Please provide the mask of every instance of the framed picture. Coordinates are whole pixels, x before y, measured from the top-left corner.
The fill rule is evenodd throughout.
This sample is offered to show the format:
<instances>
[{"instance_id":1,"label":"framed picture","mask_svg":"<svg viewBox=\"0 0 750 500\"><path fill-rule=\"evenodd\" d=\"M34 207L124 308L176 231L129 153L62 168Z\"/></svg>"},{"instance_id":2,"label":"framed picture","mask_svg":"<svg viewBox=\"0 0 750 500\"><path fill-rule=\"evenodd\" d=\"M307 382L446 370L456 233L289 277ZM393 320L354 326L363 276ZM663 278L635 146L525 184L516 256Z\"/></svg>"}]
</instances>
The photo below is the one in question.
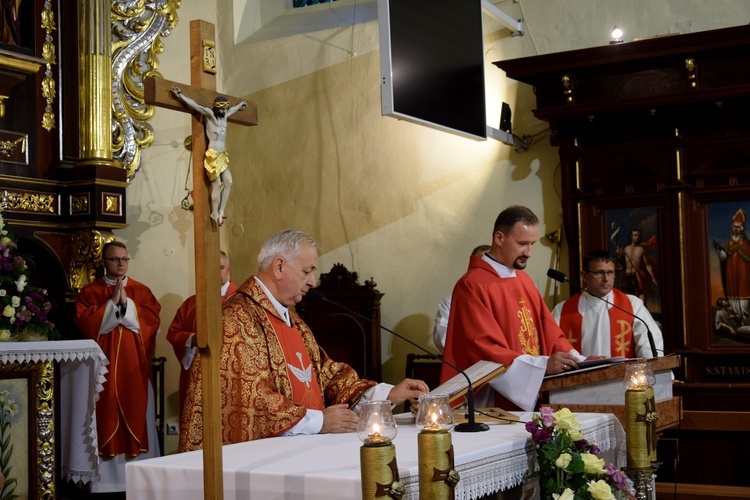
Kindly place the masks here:
<instances>
[{"instance_id":1,"label":"framed picture","mask_svg":"<svg viewBox=\"0 0 750 500\"><path fill-rule=\"evenodd\" d=\"M55 475L54 456L54 367L52 362L24 363L13 362L0 365L0 500L19 498L54 498L54 479Z\"/></svg>"},{"instance_id":2,"label":"framed picture","mask_svg":"<svg viewBox=\"0 0 750 500\"><path fill-rule=\"evenodd\" d=\"M713 331L712 345L750 345L750 241L745 233L747 217L750 212L750 201L720 201L706 204L708 228L708 258L710 281L710 303L705 306L710 309Z\"/></svg>"},{"instance_id":3,"label":"framed picture","mask_svg":"<svg viewBox=\"0 0 750 500\"><path fill-rule=\"evenodd\" d=\"M659 238L659 207L614 208L606 210L607 236L610 253L618 258L615 287L625 293L634 295L642 300L656 321L662 324L663 308L661 265L661 254Z\"/></svg>"}]
</instances>

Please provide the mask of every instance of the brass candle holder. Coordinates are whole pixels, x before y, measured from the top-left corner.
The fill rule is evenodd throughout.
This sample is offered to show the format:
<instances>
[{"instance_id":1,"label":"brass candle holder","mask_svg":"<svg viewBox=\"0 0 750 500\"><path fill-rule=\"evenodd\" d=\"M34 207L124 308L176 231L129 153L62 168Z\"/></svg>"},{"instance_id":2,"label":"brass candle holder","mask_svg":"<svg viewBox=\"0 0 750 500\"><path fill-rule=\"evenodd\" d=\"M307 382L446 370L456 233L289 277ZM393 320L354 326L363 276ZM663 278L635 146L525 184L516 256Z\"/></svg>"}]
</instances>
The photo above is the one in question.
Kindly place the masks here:
<instances>
[{"instance_id":1,"label":"brass candle holder","mask_svg":"<svg viewBox=\"0 0 750 500\"><path fill-rule=\"evenodd\" d=\"M405 493L405 489L399 478L395 447L392 443L397 434L397 426L391 410L391 401L368 401L360 403L360 417L358 422L357 433L359 438L363 443L360 449L362 500L389 498L400 500Z\"/></svg>"},{"instance_id":2,"label":"brass candle holder","mask_svg":"<svg viewBox=\"0 0 750 500\"><path fill-rule=\"evenodd\" d=\"M419 409L416 419L416 425L420 431L418 438L419 484L420 498L425 498L441 500L453 499L455 495L455 487L460 478L454 467L454 455L450 430L454 424L453 414L448 401L448 397L444 395L432 395L426 394L419 397Z\"/></svg>"},{"instance_id":3,"label":"brass candle holder","mask_svg":"<svg viewBox=\"0 0 750 500\"><path fill-rule=\"evenodd\" d=\"M659 465L656 461L656 423L658 419L653 388L655 377L648 362L640 362L627 364L624 385L626 390L625 399L625 416L627 460L627 467L624 472L633 480L637 500L643 500L653 498L652 478Z\"/></svg>"}]
</instances>

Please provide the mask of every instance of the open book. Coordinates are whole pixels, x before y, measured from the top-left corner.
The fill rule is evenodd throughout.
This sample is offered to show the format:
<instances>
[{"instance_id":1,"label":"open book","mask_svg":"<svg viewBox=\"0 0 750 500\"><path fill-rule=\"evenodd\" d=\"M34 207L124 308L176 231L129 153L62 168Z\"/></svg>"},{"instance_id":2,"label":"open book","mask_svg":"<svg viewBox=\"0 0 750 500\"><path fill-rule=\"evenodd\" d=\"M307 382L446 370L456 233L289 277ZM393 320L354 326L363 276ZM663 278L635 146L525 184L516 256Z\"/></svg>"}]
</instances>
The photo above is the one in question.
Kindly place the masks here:
<instances>
[{"instance_id":1,"label":"open book","mask_svg":"<svg viewBox=\"0 0 750 500\"><path fill-rule=\"evenodd\" d=\"M502 373L506 370L505 366L499 363L483 360L476 363L464 371L471 381L474 392ZM464 396L468 390L468 384L465 376L459 373L441 385L430 391L430 394L443 394L448 395L450 404Z\"/></svg>"},{"instance_id":2,"label":"open book","mask_svg":"<svg viewBox=\"0 0 750 500\"><path fill-rule=\"evenodd\" d=\"M551 375L547 375L543 378L546 379L562 377L600 368L605 368L610 366L624 363L638 358L612 357L613 358L608 358L586 361L581 361L577 363L580 368Z\"/></svg>"}]
</instances>

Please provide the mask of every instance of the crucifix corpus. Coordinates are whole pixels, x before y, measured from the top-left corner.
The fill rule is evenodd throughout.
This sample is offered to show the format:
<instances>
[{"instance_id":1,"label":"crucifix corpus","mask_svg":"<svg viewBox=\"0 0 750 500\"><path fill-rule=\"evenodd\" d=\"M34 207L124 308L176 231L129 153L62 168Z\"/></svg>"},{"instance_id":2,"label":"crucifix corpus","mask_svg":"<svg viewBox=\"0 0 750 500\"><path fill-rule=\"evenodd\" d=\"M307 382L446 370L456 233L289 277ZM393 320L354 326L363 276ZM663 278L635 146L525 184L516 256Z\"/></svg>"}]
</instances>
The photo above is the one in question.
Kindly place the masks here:
<instances>
[{"instance_id":1,"label":"crucifix corpus","mask_svg":"<svg viewBox=\"0 0 750 500\"><path fill-rule=\"evenodd\" d=\"M153 77L144 78L144 99L146 103L182 112L193 111L192 130L195 266L196 286L196 325L197 343L201 357L203 417L204 498L223 499L223 477L219 365L219 357L222 338L221 299L217 279L217 264L220 253L219 225L224 222L223 212L231 185L231 174L224 163L226 152L224 146L227 122L250 126L258 124L257 103L244 101L228 96L222 96L215 92L216 85L215 26L199 19L190 22L191 86ZM197 175L203 168L205 160L213 166L207 175ZM212 108L198 103L213 103ZM206 150L206 133L210 142ZM230 106L229 101L237 101L236 105Z\"/></svg>"}]
</instances>

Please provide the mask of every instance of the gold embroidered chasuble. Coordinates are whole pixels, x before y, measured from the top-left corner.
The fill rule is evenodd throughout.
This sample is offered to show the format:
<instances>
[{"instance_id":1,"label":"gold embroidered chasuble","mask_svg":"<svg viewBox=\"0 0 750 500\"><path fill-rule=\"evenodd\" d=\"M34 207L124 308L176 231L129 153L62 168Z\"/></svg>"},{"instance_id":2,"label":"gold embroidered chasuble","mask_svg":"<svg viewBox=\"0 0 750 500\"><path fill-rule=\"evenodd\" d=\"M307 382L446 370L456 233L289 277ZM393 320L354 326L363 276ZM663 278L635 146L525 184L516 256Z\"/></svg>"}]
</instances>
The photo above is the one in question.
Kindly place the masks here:
<instances>
[{"instance_id":1,"label":"gold embroidered chasuble","mask_svg":"<svg viewBox=\"0 0 750 500\"><path fill-rule=\"evenodd\" d=\"M220 353L220 375L222 434L223 444L229 444L279 435L290 429L302 419L308 409L293 402L293 390L283 349L275 332L270 317L283 321L276 310L254 278L250 277L223 305L223 338ZM349 365L334 361L318 346L310 329L294 312L290 311L291 326L301 337L312 366L311 372L321 390L325 406L342 403L355 403L375 382L361 379ZM202 397L200 364L195 359L191 367L181 425L179 451L190 451L202 448Z\"/></svg>"}]
</instances>

